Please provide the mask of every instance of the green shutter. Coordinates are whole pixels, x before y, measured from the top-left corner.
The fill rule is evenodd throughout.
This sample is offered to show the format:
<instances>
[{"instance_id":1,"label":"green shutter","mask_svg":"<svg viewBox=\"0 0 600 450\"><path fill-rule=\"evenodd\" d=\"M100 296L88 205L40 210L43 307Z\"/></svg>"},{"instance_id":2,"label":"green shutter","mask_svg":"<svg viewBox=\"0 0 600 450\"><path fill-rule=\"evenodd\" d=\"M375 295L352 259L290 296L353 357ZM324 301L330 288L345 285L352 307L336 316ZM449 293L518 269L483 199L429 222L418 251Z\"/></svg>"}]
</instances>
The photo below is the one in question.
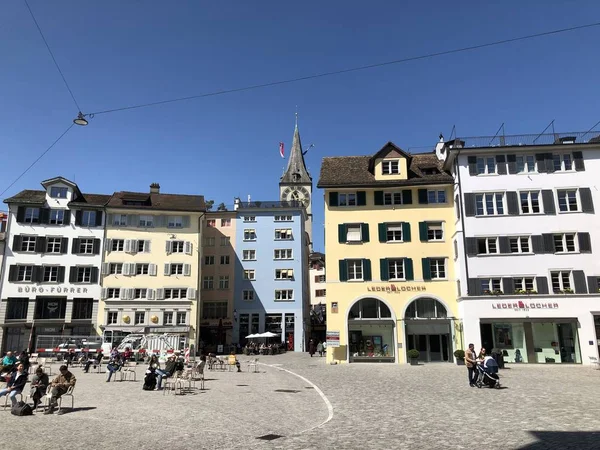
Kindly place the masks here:
<instances>
[{"instance_id":1,"label":"green shutter","mask_svg":"<svg viewBox=\"0 0 600 450\"><path fill-rule=\"evenodd\" d=\"M383 191L375 191L374 194L374 204L377 205L383 205L384 203L384 198Z\"/></svg>"},{"instance_id":2,"label":"green shutter","mask_svg":"<svg viewBox=\"0 0 600 450\"><path fill-rule=\"evenodd\" d=\"M408 222L403 222L402 225L402 236L403 242L410 242L411 240L411 230L410 223Z\"/></svg>"},{"instance_id":3,"label":"green shutter","mask_svg":"<svg viewBox=\"0 0 600 450\"><path fill-rule=\"evenodd\" d=\"M371 261L368 259L363 259L363 280L366 281L371 281L372 279L371 266Z\"/></svg>"},{"instance_id":4,"label":"green shutter","mask_svg":"<svg viewBox=\"0 0 600 450\"><path fill-rule=\"evenodd\" d=\"M419 222L419 228L420 240L423 242L427 242L428 240L428 231L427 222Z\"/></svg>"},{"instance_id":5,"label":"green shutter","mask_svg":"<svg viewBox=\"0 0 600 450\"><path fill-rule=\"evenodd\" d=\"M389 270L388 259L384 258L383 258L381 259L380 260L380 273L381 281L388 281L389 279Z\"/></svg>"},{"instance_id":6,"label":"green shutter","mask_svg":"<svg viewBox=\"0 0 600 450\"><path fill-rule=\"evenodd\" d=\"M379 223L378 226L379 242L387 242L387 224L385 223Z\"/></svg>"},{"instance_id":7,"label":"green shutter","mask_svg":"<svg viewBox=\"0 0 600 450\"><path fill-rule=\"evenodd\" d=\"M366 206L366 191L358 191L357 194L357 206Z\"/></svg>"},{"instance_id":8,"label":"green shutter","mask_svg":"<svg viewBox=\"0 0 600 450\"><path fill-rule=\"evenodd\" d=\"M408 281L413 281L414 277L413 262L411 258L404 258L404 265L405 279Z\"/></svg>"},{"instance_id":9,"label":"green shutter","mask_svg":"<svg viewBox=\"0 0 600 450\"><path fill-rule=\"evenodd\" d=\"M422 258L422 262L423 278L425 280L431 280L431 274L430 259L428 258Z\"/></svg>"},{"instance_id":10,"label":"green shutter","mask_svg":"<svg viewBox=\"0 0 600 450\"><path fill-rule=\"evenodd\" d=\"M329 207L337 207L338 205L338 193L336 192L330 192L329 195Z\"/></svg>"},{"instance_id":11,"label":"green shutter","mask_svg":"<svg viewBox=\"0 0 600 450\"><path fill-rule=\"evenodd\" d=\"M348 275L347 264L346 260L339 260L339 281L347 281L348 279Z\"/></svg>"},{"instance_id":12,"label":"green shutter","mask_svg":"<svg viewBox=\"0 0 600 450\"><path fill-rule=\"evenodd\" d=\"M427 189L418 189L418 200L419 204L428 204L428 196Z\"/></svg>"},{"instance_id":13,"label":"green shutter","mask_svg":"<svg viewBox=\"0 0 600 450\"><path fill-rule=\"evenodd\" d=\"M338 227L338 237L339 243L346 243L347 241L347 232L346 225L344 224L339 224Z\"/></svg>"},{"instance_id":14,"label":"green shutter","mask_svg":"<svg viewBox=\"0 0 600 450\"><path fill-rule=\"evenodd\" d=\"M361 232L362 242L369 242L369 224L367 223L362 223L361 226Z\"/></svg>"},{"instance_id":15,"label":"green shutter","mask_svg":"<svg viewBox=\"0 0 600 450\"><path fill-rule=\"evenodd\" d=\"M406 205L411 204L412 204L412 190L408 189L410 190L403 190L402 193L402 203Z\"/></svg>"}]
</instances>

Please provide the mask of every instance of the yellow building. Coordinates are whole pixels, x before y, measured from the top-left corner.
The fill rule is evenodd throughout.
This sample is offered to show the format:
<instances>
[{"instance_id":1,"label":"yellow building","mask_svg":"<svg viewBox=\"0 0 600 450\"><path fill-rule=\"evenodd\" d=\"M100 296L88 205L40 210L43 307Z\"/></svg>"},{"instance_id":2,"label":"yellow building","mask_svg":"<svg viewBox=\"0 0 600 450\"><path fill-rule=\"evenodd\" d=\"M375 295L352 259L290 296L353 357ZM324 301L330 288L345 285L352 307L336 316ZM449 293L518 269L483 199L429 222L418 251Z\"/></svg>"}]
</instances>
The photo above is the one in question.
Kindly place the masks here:
<instances>
[{"instance_id":1,"label":"yellow building","mask_svg":"<svg viewBox=\"0 0 600 450\"><path fill-rule=\"evenodd\" d=\"M106 206L107 219L102 274L102 291L98 321L108 339L132 333L175 333L190 339L190 344L197 345L199 321L198 306L199 272L201 251L202 221L205 214L204 196L188 195L160 194L160 185L153 183L150 188L150 193L124 192L115 192Z\"/></svg>"},{"instance_id":2,"label":"yellow building","mask_svg":"<svg viewBox=\"0 0 600 450\"><path fill-rule=\"evenodd\" d=\"M407 349L419 349L421 361L454 361L453 350L462 348L460 330L461 326L457 318L457 284L454 271L455 216L453 198L453 178L442 169L434 153L409 155L391 142L374 155L323 158L318 187L325 189L325 252L328 262L326 269L327 303L328 362L407 362ZM339 335L339 347L334 343Z\"/></svg>"}]
</instances>

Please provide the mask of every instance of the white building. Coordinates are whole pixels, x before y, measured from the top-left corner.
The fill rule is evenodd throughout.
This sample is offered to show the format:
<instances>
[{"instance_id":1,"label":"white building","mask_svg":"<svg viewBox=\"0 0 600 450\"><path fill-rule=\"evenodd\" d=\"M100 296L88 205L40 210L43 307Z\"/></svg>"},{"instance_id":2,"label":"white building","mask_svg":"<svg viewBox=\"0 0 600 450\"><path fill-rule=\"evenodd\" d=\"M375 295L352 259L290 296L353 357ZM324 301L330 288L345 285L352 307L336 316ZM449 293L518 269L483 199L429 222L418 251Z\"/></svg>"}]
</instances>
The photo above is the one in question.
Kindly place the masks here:
<instances>
[{"instance_id":1,"label":"white building","mask_svg":"<svg viewBox=\"0 0 600 450\"><path fill-rule=\"evenodd\" d=\"M600 139L597 132L561 134L464 138L436 145L436 153L455 177L457 232L454 238L456 264L459 277L458 291L465 343L504 351L505 362L563 363L587 363L598 356L598 338L595 325L600 323L600 259L600 222L594 210L600 208L597 175L600 169Z\"/></svg>"},{"instance_id":2,"label":"white building","mask_svg":"<svg viewBox=\"0 0 600 450\"><path fill-rule=\"evenodd\" d=\"M0 295L0 325L2 329L0 347L4 350L21 350L35 347L37 335L63 335L86 336L93 335L101 292L99 280L104 232L104 218L103 207L111 196L105 195L83 194L75 183L60 177L41 182L44 190L25 190L4 201L9 205L9 217L6 235L6 248L2 269L2 289Z\"/></svg>"},{"instance_id":3,"label":"white building","mask_svg":"<svg viewBox=\"0 0 600 450\"><path fill-rule=\"evenodd\" d=\"M309 280L311 316L311 339L318 341L324 341L326 337L326 287L325 264L325 254L318 252L314 252L309 255Z\"/></svg>"}]
</instances>

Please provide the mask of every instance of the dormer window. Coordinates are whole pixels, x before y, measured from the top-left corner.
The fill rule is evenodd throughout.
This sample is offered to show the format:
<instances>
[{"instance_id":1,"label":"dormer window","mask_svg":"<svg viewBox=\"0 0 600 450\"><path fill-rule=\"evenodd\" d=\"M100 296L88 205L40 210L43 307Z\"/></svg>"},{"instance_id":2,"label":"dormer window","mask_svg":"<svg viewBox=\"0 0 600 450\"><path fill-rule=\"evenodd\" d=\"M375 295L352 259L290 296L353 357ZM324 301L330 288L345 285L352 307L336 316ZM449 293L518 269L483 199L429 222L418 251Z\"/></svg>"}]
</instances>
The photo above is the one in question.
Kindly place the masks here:
<instances>
[{"instance_id":1,"label":"dormer window","mask_svg":"<svg viewBox=\"0 0 600 450\"><path fill-rule=\"evenodd\" d=\"M50 197L53 198L67 198L68 187L51 187L50 190Z\"/></svg>"},{"instance_id":2,"label":"dormer window","mask_svg":"<svg viewBox=\"0 0 600 450\"><path fill-rule=\"evenodd\" d=\"M399 174L399 161L397 160L384 160L382 163L382 174L385 175L394 175Z\"/></svg>"}]
</instances>

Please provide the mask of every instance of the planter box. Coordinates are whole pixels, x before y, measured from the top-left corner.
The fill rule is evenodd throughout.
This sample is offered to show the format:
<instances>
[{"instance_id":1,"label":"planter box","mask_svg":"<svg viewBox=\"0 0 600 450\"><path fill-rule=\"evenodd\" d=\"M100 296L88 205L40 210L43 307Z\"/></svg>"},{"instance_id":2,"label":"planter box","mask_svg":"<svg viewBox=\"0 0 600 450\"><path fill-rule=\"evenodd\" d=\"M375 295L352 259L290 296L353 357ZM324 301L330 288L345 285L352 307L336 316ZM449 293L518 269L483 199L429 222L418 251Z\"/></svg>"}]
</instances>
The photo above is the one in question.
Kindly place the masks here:
<instances>
[{"instance_id":1,"label":"planter box","mask_svg":"<svg viewBox=\"0 0 600 450\"><path fill-rule=\"evenodd\" d=\"M409 362L410 360L410 365L412 365L417 366L418 364L418 359L410 359Z\"/></svg>"},{"instance_id":2,"label":"planter box","mask_svg":"<svg viewBox=\"0 0 600 450\"><path fill-rule=\"evenodd\" d=\"M457 361L456 362L458 366L464 366L465 364L465 363L464 359L457 359Z\"/></svg>"}]
</instances>

